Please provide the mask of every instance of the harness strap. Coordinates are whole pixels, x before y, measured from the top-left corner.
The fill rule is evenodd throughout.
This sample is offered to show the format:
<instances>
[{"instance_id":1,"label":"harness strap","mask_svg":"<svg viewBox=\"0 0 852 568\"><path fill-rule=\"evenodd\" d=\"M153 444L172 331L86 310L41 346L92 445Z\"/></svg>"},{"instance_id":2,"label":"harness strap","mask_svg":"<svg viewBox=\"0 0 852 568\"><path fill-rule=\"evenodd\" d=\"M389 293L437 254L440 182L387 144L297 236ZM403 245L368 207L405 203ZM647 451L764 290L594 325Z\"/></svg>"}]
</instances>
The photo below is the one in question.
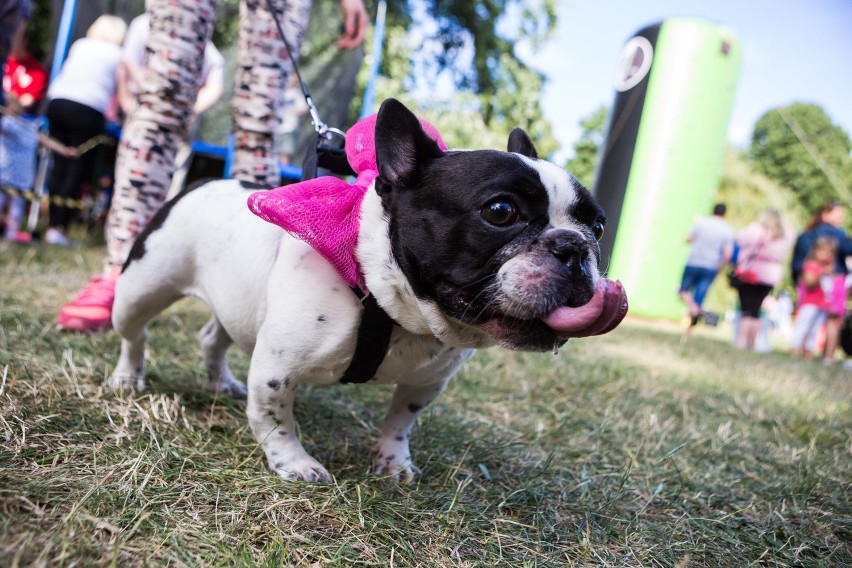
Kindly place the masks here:
<instances>
[{"instance_id":1,"label":"harness strap","mask_svg":"<svg viewBox=\"0 0 852 568\"><path fill-rule=\"evenodd\" d=\"M337 147L322 143L323 138L318 136L316 144L310 145L306 151L302 166L302 174L301 181L305 181L317 178L319 168L325 169L338 176L355 176L356 174L348 162L344 147Z\"/></svg>"},{"instance_id":2,"label":"harness strap","mask_svg":"<svg viewBox=\"0 0 852 568\"><path fill-rule=\"evenodd\" d=\"M340 380L341 383L363 383L372 379L386 356L390 343L391 336L395 322L378 304L372 294L367 295L356 285L351 288L364 305L364 312L359 326L355 352L349 366Z\"/></svg>"}]
</instances>

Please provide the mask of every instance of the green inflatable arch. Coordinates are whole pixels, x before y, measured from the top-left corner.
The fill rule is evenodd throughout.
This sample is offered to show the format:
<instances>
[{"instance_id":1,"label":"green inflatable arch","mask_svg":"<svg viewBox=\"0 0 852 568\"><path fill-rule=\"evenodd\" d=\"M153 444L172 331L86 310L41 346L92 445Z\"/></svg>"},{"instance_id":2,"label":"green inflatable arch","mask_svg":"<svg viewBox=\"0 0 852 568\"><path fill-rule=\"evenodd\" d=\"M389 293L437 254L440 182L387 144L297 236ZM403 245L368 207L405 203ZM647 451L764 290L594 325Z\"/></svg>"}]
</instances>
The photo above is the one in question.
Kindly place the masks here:
<instances>
[{"instance_id":1,"label":"green inflatable arch","mask_svg":"<svg viewBox=\"0 0 852 568\"><path fill-rule=\"evenodd\" d=\"M676 293L688 251L685 238L695 218L710 213L718 183L725 150L725 140L741 58L740 46L732 32L721 26L697 19L675 18L641 29L626 43L616 80L616 95L593 191L609 216L607 231L601 242L603 264L609 277L623 281L628 294L631 314L647 317L677 319L683 315L683 307Z\"/></svg>"}]
</instances>

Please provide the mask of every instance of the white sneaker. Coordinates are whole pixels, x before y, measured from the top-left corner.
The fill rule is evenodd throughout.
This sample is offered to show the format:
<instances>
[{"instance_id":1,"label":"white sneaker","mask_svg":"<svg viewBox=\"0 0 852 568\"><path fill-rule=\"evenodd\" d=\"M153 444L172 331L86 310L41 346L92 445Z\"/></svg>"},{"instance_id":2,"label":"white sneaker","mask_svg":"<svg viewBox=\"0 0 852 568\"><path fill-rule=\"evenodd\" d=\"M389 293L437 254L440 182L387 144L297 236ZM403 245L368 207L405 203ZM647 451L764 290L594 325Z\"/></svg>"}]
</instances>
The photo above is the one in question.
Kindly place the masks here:
<instances>
[{"instance_id":1,"label":"white sneaker","mask_svg":"<svg viewBox=\"0 0 852 568\"><path fill-rule=\"evenodd\" d=\"M54 228L48 228L45 235L45 243L58 246L69 246L70 242L68 238L60 231Z\"/></svg>"}]
</instances>

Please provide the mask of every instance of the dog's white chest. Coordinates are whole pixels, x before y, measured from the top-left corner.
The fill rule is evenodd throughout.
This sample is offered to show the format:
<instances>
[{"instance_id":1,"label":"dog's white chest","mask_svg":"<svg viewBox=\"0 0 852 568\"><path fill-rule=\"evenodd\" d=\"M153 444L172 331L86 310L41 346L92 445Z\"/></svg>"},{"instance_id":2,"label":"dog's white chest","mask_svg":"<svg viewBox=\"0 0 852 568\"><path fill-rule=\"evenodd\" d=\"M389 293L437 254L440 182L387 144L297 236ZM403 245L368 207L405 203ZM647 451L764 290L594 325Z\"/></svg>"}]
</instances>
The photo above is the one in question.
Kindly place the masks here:
<instances>
[{"instance_id":1,"label":"dog's white chest","mask_svg":"<svg viewBox=\"0 0 852 568\"><path fill-rule=\"evenodd\" d=\"M379 384L404 384L413 385L433 381L435 376L441 376L448 372L457 368L473 354L474 350L450 347L433 338L416 336L397 329L392 337L390 348L374 379L368 382Z\"/></svg>"}]
</instances>

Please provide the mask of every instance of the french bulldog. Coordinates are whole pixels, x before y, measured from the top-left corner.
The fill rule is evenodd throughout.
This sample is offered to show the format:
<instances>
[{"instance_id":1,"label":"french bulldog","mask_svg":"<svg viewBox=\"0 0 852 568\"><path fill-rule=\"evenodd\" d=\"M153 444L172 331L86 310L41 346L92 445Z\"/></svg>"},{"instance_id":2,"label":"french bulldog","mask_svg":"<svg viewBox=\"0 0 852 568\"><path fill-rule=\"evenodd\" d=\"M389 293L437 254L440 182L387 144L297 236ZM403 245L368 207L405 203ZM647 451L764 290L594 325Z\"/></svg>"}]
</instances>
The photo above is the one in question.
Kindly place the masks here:
<instances>
[{"instance_id":1,"label":"french bulldog","mask_svg":"<svg viewBox=\"0 0 852 568\"><path fill-rule=\"evenodd\" d=\"M607 217L588 190L564 169L539 158L526 132L516 128L509 137L507 152L488 150L445 151L404 104L388 98L375 118L375 176L366 187L354 213L358 221L353 253L359 284L391 321L390 336L368 383L397 385L378 440L372 450L372 471L407 481L420 473L409 451L409 437L417 416L442 393L450 378L477 348L499 346L515 350L555 351L570 338L604 334L618 325L628 310L623 286L600 276L600 239ZM122 338L119 362L106 384L115 388L143 390L146 323L182 296L196 296L208 304L214 314L200 332L200 343L210 380L217 391L248 399L246 412L252 433L265 452L270 468L285 480L330 482L330 473L303 448L297 436L292 409L299 384L339 384L355 354L362 328L370 328L363 301L329 259L308 243L259 218L245 205L250 193L257 206L267 194L233 180L221 180L182 193L160 210L134 245L116 285L112 324ZM252 356L246 385L234 377L226 362L226 351L233 342Z\"/></svg>"}]
</instances>

